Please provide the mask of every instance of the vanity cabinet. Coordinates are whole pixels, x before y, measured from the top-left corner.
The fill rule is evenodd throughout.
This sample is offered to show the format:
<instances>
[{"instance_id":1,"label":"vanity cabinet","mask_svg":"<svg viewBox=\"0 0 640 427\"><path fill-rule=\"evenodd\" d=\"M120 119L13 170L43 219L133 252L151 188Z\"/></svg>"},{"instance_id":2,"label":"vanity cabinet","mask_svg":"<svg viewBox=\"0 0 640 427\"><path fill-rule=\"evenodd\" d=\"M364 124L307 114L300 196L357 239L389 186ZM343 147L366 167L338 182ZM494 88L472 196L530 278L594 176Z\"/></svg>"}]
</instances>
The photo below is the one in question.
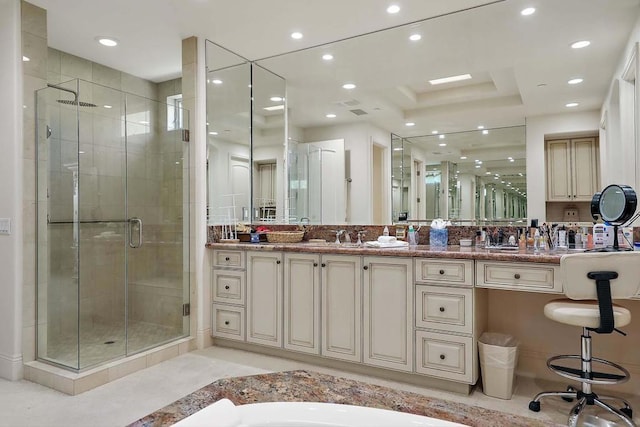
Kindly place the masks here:
<instances>
[{"instance_id":1,"label":"vanity cabinet","mask_svg":"<svg viewBox=\"0 0 640 427\"><path fill-rule=\"evenodd\" d=\"M282 347L282 322L283 312L282 308L283 280L283 274L282 253L250 251L247 254L247 324L246 341L273 347Z\"/></svg>"},{"instance_id":2,"label":"vanity cabinet","mask_svg":"<svg viewBox=\"0 0 640 427\"><path fill-rule=\"evenodd\" d=\"M246 290L245 279L245 252L238 250L214 250L212 256L211 294L212 298L212 336L241 341L245 341L245 294Z\"/></svg>"},{"instance_id":3,"label":"vanity cabinet","mask_svg":"<svg viewBox=\"0 0 640 427\"><path fill-rule=\"evenodd\" d=\"M547 201L575 202L582 201L591 201L593 194L599 191L599 167L598 156L599 150L597 137L551 140L546 142L546 159Z\"/></svg>"},{"instance_id":4,"label":"vanity cabinet","mask_svg":"<svg viewBox=\"0 0 640 427\"><path fill-rule=\"evenodd\" d=\"M474 290L473 270L473 260L451 260L415 259L415 331L416 353L416 372L445 379L471 384L475 384L479 375L477 347L477 339L486 328L486 317L480 313L486 312L486 292L482 290Z\"/></svg>"},{"instance_id":5,"label":"vanity cabinet","mask_svg":"<svg viewBox=\"0 0 640 427\"><path fill-rule=\"evenodd\" d=\"M365 257L363 261L364 331L363 343L364 352L363 357L366 364L405 371L412 371L413 367L413 306L413 263L411 258L381 257Z\"/></svg>"},{"instance_id":6,"label":"vanity cabinet","mask_svg":"<svg viewBox=\"0 0 640 427\"><path fill-rule=\"evenodd\" d=\"M322 342L321 353L325 356L353 362L362 362L362 260L361 256L339 255L323 255L321 259L321 273L322 289L321 293L322 321Z\"/></svg>"},{"instance_id":7,"label":"vanity cabinet","mask_svg":"<svg viewBox=\"0 0 640 427\"><path fill-rule=\"evenodd\" d=\"M284 253L284 349L313 354L320 354L320 270L320 254Z\"/></svg>"}]
</instances>

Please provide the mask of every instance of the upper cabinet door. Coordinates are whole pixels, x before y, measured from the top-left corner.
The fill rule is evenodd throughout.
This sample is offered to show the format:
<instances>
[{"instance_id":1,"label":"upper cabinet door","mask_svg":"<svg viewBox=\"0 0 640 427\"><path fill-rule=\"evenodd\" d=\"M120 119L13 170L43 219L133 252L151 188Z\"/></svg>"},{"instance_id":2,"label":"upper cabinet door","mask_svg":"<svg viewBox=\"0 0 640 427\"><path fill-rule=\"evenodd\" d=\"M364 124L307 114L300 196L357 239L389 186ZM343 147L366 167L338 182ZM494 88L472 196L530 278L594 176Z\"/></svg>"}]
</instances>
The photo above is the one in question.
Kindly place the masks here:
<instances>
[{"instance_id":1,"label":"upper cabinet door","mask_svg":"<svg viewBox=\"0 0 640 427\"><path fill-rule=\"evenodd\" d=\"M597 155L598 151L597 138L582 138L572 140L573 176L574 174L573 185L573 200L578 201L591 201L595 192L599 191L598 180L598 159Z\"/></svg>"},{"instance_id":2,"label":"upper cabinet door","mask_svg":"<svg viewBox=\"0 0 640 427\"><path fill-rule=\"evenodd\" d=\"M591 201L593 194L599 189L598 140L595 136L587 138L578 138L546 141L547 176L547 201L560 201L564 202Z\"/></svg>"},{"instance_id":3,"label":"upper cabinet door","mask_svg":"<svg viewBox=\"0 0 640 427\"><path fill-rule=\"evenodd\" d=\"M547 153L547 201L571 201L572 190L571 189L571 168L570 145L570 140L558 140L554 141L548 141L546 149Z\"/></svg>"}]
</instances>

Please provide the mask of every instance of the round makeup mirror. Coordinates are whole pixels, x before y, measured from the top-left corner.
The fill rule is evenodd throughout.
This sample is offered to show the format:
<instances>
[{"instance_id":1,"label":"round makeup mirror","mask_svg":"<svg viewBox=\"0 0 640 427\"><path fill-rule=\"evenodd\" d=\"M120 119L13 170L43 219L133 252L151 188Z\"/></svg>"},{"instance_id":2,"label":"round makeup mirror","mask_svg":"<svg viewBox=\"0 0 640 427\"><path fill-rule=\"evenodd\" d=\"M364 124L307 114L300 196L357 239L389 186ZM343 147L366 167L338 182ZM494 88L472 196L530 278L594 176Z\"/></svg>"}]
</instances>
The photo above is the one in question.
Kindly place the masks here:
<instances>
[{"instance_id":1,"label":"round makeup mirror","mask_svg":"<svg viewBox=\"0 0 640 427\"><path fill-rule=\"evenodd\" d=\"M608 222L613 225L621 225L628 221L635 214L637 203L637 199L635 191L631 187L624 185L609 185L601 192L598 203L600 214L603 220Z\"/></svg>"},{"instance_id":2,"label":"round makeup mirror","mask_svg":"<svg viewBox=\"0 0 640 427\"><path fill-rule=\"evenodd\" d=\"M629 186L625 185L609 185L601 192L595 193L591 202L591 213L595 221L599 216L614 227L614 232L613 247L601 249L603 251L617 251L621 250L619 246L618 237L618 228L633 218L637 207L637 199L635 191Z\"/></svg>"}]
</instances>

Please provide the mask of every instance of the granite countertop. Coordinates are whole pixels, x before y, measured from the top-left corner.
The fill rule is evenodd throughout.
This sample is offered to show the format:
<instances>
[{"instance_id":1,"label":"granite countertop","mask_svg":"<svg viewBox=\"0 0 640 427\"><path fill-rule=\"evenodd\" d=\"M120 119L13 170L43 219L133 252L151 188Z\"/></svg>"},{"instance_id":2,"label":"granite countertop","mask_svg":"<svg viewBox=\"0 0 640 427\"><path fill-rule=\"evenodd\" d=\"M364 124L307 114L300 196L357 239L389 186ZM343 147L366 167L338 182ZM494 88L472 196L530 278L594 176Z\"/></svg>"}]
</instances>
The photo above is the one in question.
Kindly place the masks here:
<instances>
[{"instance_id":1,"label":"granite countertop","mask_svg":"<svg viewBox=\"0 0 640 427\"><path fill-rule=\"evenodd\" d=\"M385 409L421 415L478 427L556 426L557 424L446 400L428 397L415 393L402 391L349 379L313 372L298 370L223 379L214 382L131 424L130 427L168 426L196 412L221 399L229 399L236 405L264 402L284 402L289 401L320 402L355 405Z\"/></svg>"},{"instance_id":2,"label":"granite countertop","mask_svg":"<svg viewBox=\"0 0 640 427\"><path fill-rule=\"evenodd\" d=\"M523 249L513 250L488 249L472 247L463 247L456 245L450 245L445 248L433 248L428 245L421 245L393 248L358 247L353 244L339 245L333 243L321 244L309 243L305 241L298 243L207 243L206 247L214 249L232 249L268 251L308 252L313 253L356 255L391 256L455 259L474 259L481 260L538 263L559 264L561 256L567 251L546 251L537 254L532 250Z\"/></svg>"}]
</instances>

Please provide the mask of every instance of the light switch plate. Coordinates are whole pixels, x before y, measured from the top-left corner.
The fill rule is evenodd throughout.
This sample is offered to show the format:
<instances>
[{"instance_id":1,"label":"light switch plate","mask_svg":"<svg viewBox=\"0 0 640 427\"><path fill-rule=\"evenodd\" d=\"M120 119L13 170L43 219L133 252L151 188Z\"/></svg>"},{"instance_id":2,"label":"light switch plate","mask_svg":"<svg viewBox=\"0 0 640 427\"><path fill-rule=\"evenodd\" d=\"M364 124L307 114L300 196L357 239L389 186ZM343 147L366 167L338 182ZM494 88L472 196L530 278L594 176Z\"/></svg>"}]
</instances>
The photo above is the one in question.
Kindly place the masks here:
<instances>
[{"instance_id":1,"label":"light switch plate","mask_svg":"<svg viewBox=\"0 0 640 427\"><path fill-rule=\"evenodd\" d=\"M10 235L11 233L11 222L10 218L0 218L0 234L6 235Z\"/></svg>"}]
</instances>

